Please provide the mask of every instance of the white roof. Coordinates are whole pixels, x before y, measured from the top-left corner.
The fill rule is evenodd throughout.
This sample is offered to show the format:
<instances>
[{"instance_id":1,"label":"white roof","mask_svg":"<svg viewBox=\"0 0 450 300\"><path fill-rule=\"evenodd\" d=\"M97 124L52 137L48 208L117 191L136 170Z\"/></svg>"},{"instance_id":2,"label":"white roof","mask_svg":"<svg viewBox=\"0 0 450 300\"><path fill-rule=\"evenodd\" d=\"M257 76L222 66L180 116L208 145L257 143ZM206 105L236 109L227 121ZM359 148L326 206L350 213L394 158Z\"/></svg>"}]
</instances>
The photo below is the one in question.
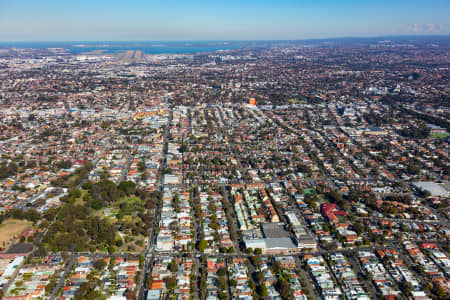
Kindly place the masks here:
<instances>
[{"instance_id":1,"label":"white roof","mask_svg":"<svg viewBox=\"0 0 450 300\"><path fill-rule=\"evenodd\" d=\"M429 191L432 196L445 196L450 193L449 192L445 187L439 184L434 182L430 182L420 181L421 182L417 182L413 183L414 186L422 190Z\"/></svg>"}]
</instances>

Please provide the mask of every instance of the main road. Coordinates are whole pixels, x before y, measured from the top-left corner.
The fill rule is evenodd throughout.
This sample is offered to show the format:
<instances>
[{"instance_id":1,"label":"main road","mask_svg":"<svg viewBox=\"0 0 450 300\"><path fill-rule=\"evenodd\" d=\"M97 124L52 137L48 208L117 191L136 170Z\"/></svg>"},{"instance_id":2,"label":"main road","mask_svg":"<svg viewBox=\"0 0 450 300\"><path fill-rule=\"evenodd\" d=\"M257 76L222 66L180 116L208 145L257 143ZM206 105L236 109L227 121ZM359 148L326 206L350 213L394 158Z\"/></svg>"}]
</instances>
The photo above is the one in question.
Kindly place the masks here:
<instances>
[{"instance_id":1,"label":"main road","mask_svg":"<svg viewBox=\"0 0 450 300\"><path fill-rule=\"evenodd\" d=\"M152 257L154 245L156 237L156 233L157 227L159 223L160 213L162 201L158 201L154 210L154 213L152 227L149 237L146 244L144 259L144 264L140 281L138 284L138 300L144 299L144 295L145 289L144 285L147 281L149 268L153 259ZM160 166L160 171L164 170L166 168L168 147L170 130L172 122L173 116L173 110L174 109L170 108L169 117L166 128L164 133L163 152L162 162ZM162 192L164 188L163 181L163 175L161 171L158 179L159 192Z\"/></svg>"}]
</instances>

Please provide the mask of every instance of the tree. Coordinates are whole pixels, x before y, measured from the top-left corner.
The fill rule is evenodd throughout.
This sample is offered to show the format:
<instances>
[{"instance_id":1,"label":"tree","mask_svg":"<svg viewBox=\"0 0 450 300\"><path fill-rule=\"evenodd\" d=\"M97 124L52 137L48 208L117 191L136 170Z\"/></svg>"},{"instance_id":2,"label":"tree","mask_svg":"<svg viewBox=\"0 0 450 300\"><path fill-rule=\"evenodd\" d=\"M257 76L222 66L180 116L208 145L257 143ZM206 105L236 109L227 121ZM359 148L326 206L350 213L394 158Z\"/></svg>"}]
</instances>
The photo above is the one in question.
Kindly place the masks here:
<instances>
[{"instance_id":1,"label":"tree","mask_svg":"<svg viewBox=\"0 0 450 300\"><path fill-rule=\"evenodd\" d=\"M415 164L412 162L411 161L408 165L408 169L407 167L408 173L415 175L419 174L421 171L421 169L419 165Z\"/></svg>"},{"instance_id":2,"label":"tree","mask_svg":"<svg viewBox=\"0 0 450 300\"><path fill-rule=\"evenodd\" d=\"M16 174L18 169L18 166L13 162L12 162L8 164L4 164L0 165L0 180L3 179L7 178Z\"/></svg>"},{"instance_id":3,"label":"tree","mask_svg":"<svg viewBox=\"0 0 450 300\"><path fill-rule=\"evenodd\" d=\"M259 293L261 297L267 297L268 295L268 290L265 284L261 284L260 288L259 289Z\"/></svg>"},{"instance_id":4,"label":"tree","mask_svg":"<svg viewBox=\"0 0 450 300\"><path fill-rule=\"evenodd\" d=\"M56 279L52 276L49 281L49 282L45 287L45 294L48 295L51 293L56 285Z\"/></svg>"},{"instance_id":5,"label":"tree","mask_svg":"<svg viewBox=\"0 0 450 300\"><path fill-rule=\"evenodd\" d=\"M212 201L210 202L209 202L208 206L208 210L211 212L215 212L216 210L216 206Z\"/></svg>"},{"instance_id":6,"label":"tree","mask_svg":"<svg viewBox=\"0 0 450 300\"><path fill-rule=\"evenodd\" d=\"M226 277L223 276L218 278L218 288L221 290L225 290L227 287L227 282Z\"/></svg>"},{"instance_id":7,"label":"tree","mask_svg":"<svg viewBox=\"0 0 450 300\"><path fill-rule=\"evenodd\" d=\"M136 193L136 185L134 182L130 181L123 181L119 183L118 188L118 189L126 195L128 196Z\"/></svg>"},{"instance_id":8,"label":"tree","mask_svg":"<svg viewBox=\"0 0 450 300\"><path fill-rule=\"evenodd\" d=\"M224 291L219 291L218 294L219 300L227 300L228 298L228 297L227 293L222 292Z\"/></svg>"},{"instance_id":9,"label":"tree","mask_svg":"<svg viewBox=\"0 0 450 300\"><path fill-rule=\"evenodd\" d=\"M413 287L411 283L406 281L403 281L399 283L399 286L402 291L407 295L410 295L411 291L413 291Z\"/></svg>"},{"instance_id":10,"label":"tree","mask_svg":"<svg viewBox=\"0 0 450 300\"><path fill-rule=\"evenodd\" d=\"M433 284L432 292L440 298L438 299L443 299L445 298L447 293L446 292L446 291L437 284Z\"/></svg>"},{"instance_id":11,"label":"tree","mask_svg":"<svg viewBox=\"0 0 450 300\"><path fill-rule=\"evenodd\" d=\"M176 211L178 211L179 207L179 197L178 193L176 193L173 198L173 204L175 208Z\"/></svg>"},{"instance_id":12,"label":"tree","mask_svg":"<svg viewBox=\"0 0 450 300\"><path fill-rule=\"evenodd\" d=\"M208 247L208 243L207 241L202 239L198 244L198 250L202 252L204 252L204 250Z\"/></svg>"},{"instance_id":13,"label":"tree","mask_svg":"<svg viewBox=\"0 0 450 300\"><path fill-rule=\"evenodd\" d=\"M283 299L292 299L292 293L290 288L290 284L282 277L279 277L275 285L275 287L278 291Z\"/></svg>"},{"instance_id":14,"label":"tree","mask_svg":"<svg viewBox=\"0 0 450 300\"><path fill-rule=\"evenodd\" d=\"M71 168L72 164L71 161L67 160L63 160L65 161L60 161L56 163L56 166L61 169L67 169Z\"/></svg>"},{"instance_id":15,"label":"tree","mask_svg":"<svg viewBox=\"0 0 450 300\"><path fill-rule=\"evenodd\" d=\"M77 300L102 300L106 299L106 296L101 293L101 291L96 290L96 285L94 281L89 281L82 284L75 294L74 299Z\"/></svg>"},{"instance_id":16,"label":"tree","mask_svg":"<svg viewBox=\"0 0 450 300\"><path fill-rule=\"evenodd\" d=\"M172 260L169 264L169 270L173 273L177 272L178 270L178 265L176 261L174 260Z\"/></svg>"},{"instance_id":17,"label":"tree","mask_svg":"<svg viewBox=\"0 0 450 300\"><path fill-rule=\"evenodd\" d=\"M45 257L47 255L47 251L46 250L43 246L39 246L35 252L34 254L39 257Z\"/></svg>"},{"instance_id":18,"label":"tree","mask_svg":"<svg viewBox=\"0 0 450 300\"><path fill-rule=\"evenodd\" d=\"M98 259L100 260L95 261L93 265L97 270L102 270L107 266L107 262L103 259Z\"/></svg>"},{"instance_id":19,"label":"tree","mask_svg":"<svg viewBox=\"0 0 450 300\"><path fill-rule=\"evenodd\" d=\"M146 165L144 161L139 161L138 164L138 169L140 173L141 171L141 173L146 171Z\"/></svg>"},{"instance_id":20,"label":"tree","mask_svg":"<svg viewBox=\"0 0 450 300\"><path fill-rule=\"evenodd\" d=\"M262 272L256 272L255 277L256 281L260 284L264 281L264 273Z\"/></svg>"},{"instance_id":21,"label":"tree","mask_svg":"<svg viewBox=\"0 0 450 300\"><path fill-rule=\"evenodd\" d=\"M166 284L167 288L172 290L176 289L177 286L177 282L175 278L171 277L167 279Z\"/></svg>"},{"instance_id":22,"label":"tree","mask_svg":"<svg viewBox=\"0 0 450 300\"><path fill-rule=\"evenodd\" d=\"M220 276L225 276L227 273L227 271L225 267L220 267L217 271L217 275Z\"/></svg>"},{"instance_id":23,"label":"tree","mask_svg":"<svg viewBox=\"0 0 450 300\"><path fill-rule=\"evenodd\" d=\"M102 204L100 200L96 199L91 202L91 206L94 210L98 210L102 208Z\"/></svg>"},{"instance_id":24,"label":"tree","mask_svg":"<svg viewBox=\"0 0 450 300\"><path fill-rule=\"evenodd\" d=\"M145 261L145 259L143 255L141 253L139 256L139 268L142 269L144 265Z\"/></svg>"},{"instance_id":25,"label":"tree","mask_svg":"<svg viewBox=\"0 0 450 300\"><path fill-rule=\"evenodd\" d=\"M219 224L218 224L216 220L216 222L212 221L209 225L210 228L216 230L219 228Z\"/></svg>"},{"instance_id":26,"label":"tree","mask_svg":"<svg viewBox=\"0 0 450 300\"><path fill-rule=\"evenodd\" d=\"M175 221L171 223L170 222L169 229L172 231L177 231L178 227L178 223L179 222Z\"/></svg>"},{"instance_id":27,"label":"tree","mask_svg":"<svg viewBox=\"0 0 450 300\"><path fill-rule=\"evenodd\" d=\"M118 200L120 196L120 192L112 181L106 180L104 180L92 185L90 190L89 191L91 195L94 200L99 200L102 204L103 206L107 204L107 203L111 203L116 201Z\"/></svg>"},{"instance_id":28,"label":"tree","mask_svg":"<svg viewBox=\"0 0 450 300\"><path fill-rule=\"evenodd\" d=\"M24 214L24 218L35 223L41 218L41 214L37 211L34 209L28 209Z\"/></svg>"},{"instance_id":29,"label":"tree","mask_svg":"<svg viewBox=\"0 0 450 300\"><path fill-rule=\"evenodd\" d=\"M236 287L237 285L237 281L235 279L231 279L230 281L229 279L229 285L232 287Z\"/></svg>"},{"instance_id":30,"label":"tree","mask_svg":"<svg viewBox=\"0 0 450 300\"><path fill-rule=\"evenodd\" d=\"M136 292L132 290L129 290L126 294L126 299L128 300L132 300L136 299Z\"/></svg>"}]
</instances>

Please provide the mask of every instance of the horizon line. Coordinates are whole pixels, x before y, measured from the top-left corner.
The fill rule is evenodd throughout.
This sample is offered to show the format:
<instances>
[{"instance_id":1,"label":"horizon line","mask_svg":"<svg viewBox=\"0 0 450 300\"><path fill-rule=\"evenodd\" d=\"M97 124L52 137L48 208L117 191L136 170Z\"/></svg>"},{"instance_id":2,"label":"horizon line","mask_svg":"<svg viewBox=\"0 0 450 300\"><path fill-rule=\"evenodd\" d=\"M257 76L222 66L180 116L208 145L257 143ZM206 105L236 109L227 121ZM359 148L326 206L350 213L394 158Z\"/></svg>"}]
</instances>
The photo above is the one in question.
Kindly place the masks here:
<instances>
[{"instance_id":1,"label":"horizon line","mask_svg":"<svg viewBox=\"0 0 450 300\"><path fill-rule=\"evenodd\" d=\"M43 43L48 42L48 43L53 42L291 42L302 41L325 40L352 39L366 39L389 38L412 37L420 37L424 38L429 37L450 37L450 34L403 34L399 35L385 35L363 36L350 36L330 37L326 37L291 39L223 39L190 39L182 40L184 39L162 40L145 40L141 39L131 40L65 40L0 40L0 43L28 43L39 42Z\"/></svg>"}]
</instances>

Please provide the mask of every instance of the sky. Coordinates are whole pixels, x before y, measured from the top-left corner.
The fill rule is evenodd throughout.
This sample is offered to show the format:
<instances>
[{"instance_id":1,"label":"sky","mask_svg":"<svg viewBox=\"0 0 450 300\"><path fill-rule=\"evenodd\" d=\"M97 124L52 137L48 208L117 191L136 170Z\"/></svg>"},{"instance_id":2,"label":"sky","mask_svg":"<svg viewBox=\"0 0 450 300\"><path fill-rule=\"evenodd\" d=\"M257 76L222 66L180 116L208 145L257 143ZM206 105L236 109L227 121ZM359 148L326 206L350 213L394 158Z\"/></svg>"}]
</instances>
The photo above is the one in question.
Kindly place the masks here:
<instances>
[{"instance_id":1,"label":"sky","mask_svg":"<svg viewBox=\"0 0 450 300\"><path fill-rule=\"evenodd\" d=\"M450 35L450 0L315 0L166 0L162 1L144 0L0 0L0 41L122 41L217 40L287 40L317 38L383 36L391 35Z\"/></svg>"}]
</instances>

